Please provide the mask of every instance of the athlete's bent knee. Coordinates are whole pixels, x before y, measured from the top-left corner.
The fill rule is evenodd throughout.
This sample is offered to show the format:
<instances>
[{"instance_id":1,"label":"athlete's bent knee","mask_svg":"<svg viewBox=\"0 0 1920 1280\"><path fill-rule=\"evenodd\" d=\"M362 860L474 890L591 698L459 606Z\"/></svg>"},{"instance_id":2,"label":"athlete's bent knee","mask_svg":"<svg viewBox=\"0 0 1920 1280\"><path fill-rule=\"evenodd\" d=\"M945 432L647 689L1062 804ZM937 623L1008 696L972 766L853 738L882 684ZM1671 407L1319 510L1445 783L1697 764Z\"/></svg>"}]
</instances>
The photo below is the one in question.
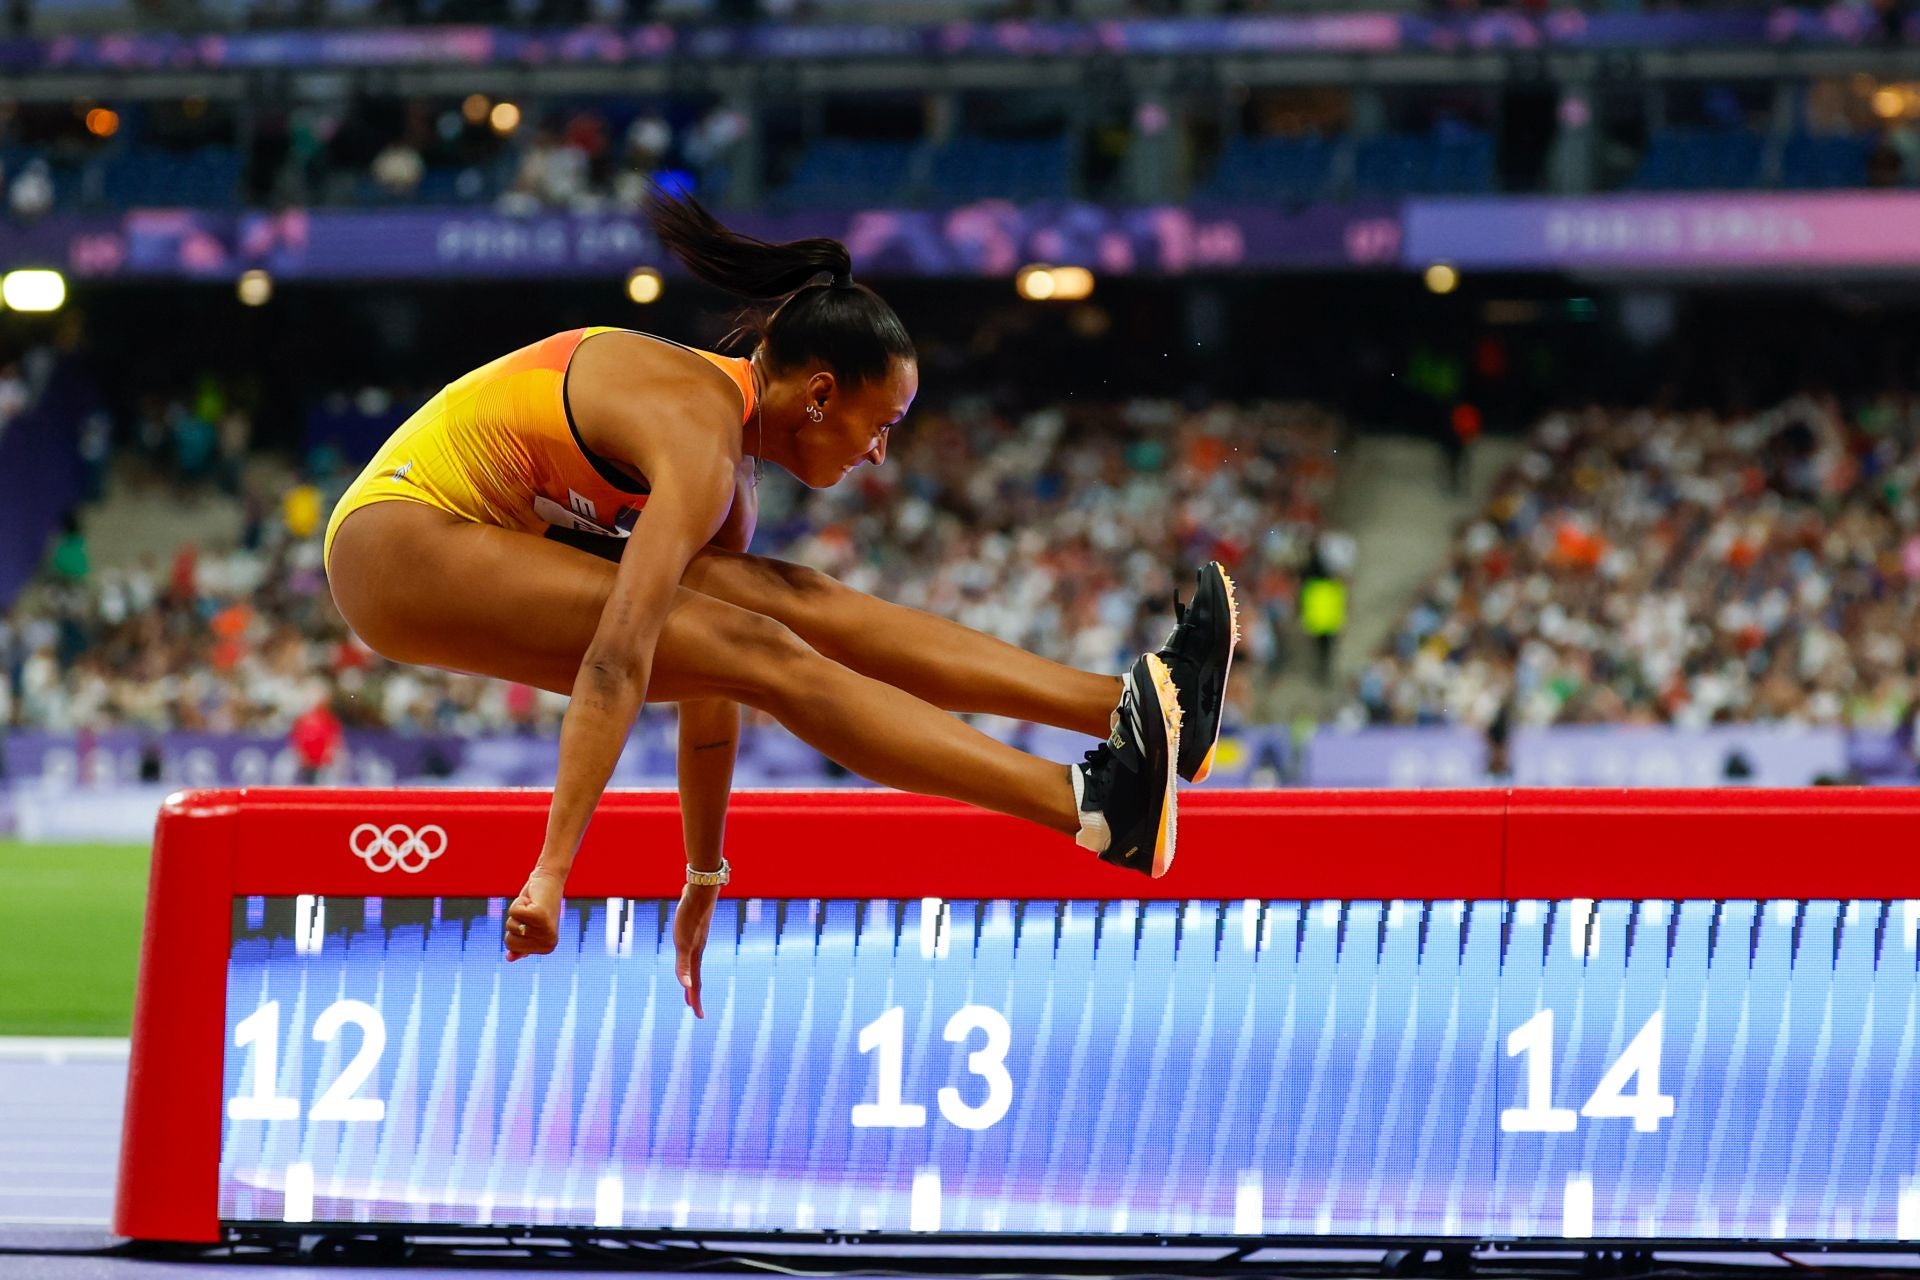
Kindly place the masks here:
<instances>
[{"instance_id":1,"label":"athlete's bent knee","mask_svg":"<svg viewBox=\"0 0 1920 1280\"><path fill-rule=\"evenodd\" d=\"M818 656L797 633L776 618L741 609L729 620L725 642L729 650L738 654L743 662L768 665L788 665Z\"/></svg>"},{"instance_id":2,"label":"athlete's bent knee","mask_svg":"<svg viewBox=\"0 0 1920 1280\"><path fill-rule=\"evenodd\" d=\"M740 552L711 553L716 561L733 563L746 572L734 581L750 582L754 589L739 601L746 607L782 615L796 604L804 604L816 598L824 598L845 587L835 579L816 569L775 558Z\"/></svg>"},{"instance_id":3,"label":"athlete's bent knee","mask_svg":"<svg viewBox=\"0 0 1920 1280\"><path fill-rule=\"evenodd\" d=\"M787 593L805 600L824 599L839 591L846 589L838 580L820 570L811 567L771 558L765 558L766 569L774 575Z\"/></svg>"},{"instance_id":4,"label":"athlete's bent knee","mask_svg":"<svg viewBox=\"0 0 1920 1280\"><path fill-rule=\"evenodd\" d=\"M804 689L808 668L823 660L795 631L773 617L740 609L732 614L716 642L735 667L748 700L754 704L783 702Z\"/></svg>"}]
</instances>

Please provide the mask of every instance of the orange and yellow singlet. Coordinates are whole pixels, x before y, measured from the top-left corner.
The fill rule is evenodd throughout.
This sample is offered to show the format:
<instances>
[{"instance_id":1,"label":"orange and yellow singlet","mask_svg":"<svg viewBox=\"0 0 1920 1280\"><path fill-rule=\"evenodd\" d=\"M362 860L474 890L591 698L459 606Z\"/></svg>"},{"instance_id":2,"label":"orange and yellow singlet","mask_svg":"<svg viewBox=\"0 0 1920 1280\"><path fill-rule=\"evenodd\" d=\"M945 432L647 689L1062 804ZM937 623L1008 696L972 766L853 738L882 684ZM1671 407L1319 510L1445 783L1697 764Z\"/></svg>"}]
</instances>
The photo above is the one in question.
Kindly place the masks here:
<instances>
[{"instance_id":1,"label":"orange and yellow singlet","mask_svg":"<svg viewBox=\"0 0 1920 1280\"><path fill-rule=\"evenodd\" d=\"M386 500L418 501L476 522L541 534L550 526L606 536L626 536L647 499L647 488L588 451L573 424L565 393L566 374L574 351L587 337L615 330L610 327L592 327L559 333L486 364L443 388L399 427L340 499L327 526L323 554L329 557L338 528L350 512ZM748 360L697 351L733 379L743 398L743 424L753 415L755 392Z\"/></svg>"}]
</instances>

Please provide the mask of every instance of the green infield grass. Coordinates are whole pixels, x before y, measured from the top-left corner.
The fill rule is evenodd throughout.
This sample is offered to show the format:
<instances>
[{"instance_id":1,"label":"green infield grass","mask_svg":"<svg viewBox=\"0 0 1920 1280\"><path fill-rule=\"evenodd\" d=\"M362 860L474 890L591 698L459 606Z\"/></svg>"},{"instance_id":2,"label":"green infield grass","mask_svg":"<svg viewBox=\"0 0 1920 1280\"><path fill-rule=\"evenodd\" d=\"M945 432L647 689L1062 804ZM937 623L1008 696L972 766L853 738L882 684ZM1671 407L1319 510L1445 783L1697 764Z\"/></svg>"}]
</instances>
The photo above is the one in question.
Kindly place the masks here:
<instances>
[{"instance_id":1,"label":"green infield grass","mask_svg":"<svg viewBox=\"0 0 1920 1280\"><path fill-rule=\"evenodd\" d=\"M0 1035L73 1036L126 1036L130 1029L150 853L147 845L32 845L0 839L0 880L14 921L7 944L0 947Z\"/></svg>"}]
</instances>

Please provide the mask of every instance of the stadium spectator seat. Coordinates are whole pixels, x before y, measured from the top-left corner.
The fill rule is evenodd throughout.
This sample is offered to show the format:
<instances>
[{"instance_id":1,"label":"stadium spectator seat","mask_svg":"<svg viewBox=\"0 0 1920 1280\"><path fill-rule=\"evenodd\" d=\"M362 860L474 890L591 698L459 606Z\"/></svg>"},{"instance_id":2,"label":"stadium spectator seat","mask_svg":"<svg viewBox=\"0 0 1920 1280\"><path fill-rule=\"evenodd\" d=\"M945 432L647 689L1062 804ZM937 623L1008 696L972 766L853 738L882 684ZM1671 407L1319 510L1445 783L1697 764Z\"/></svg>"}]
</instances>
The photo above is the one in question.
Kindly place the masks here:
<instances>
[{"instance_id":1,"label":"stadium spectator seat","mask_svg":"<svg viewBox=\"0 0 1920 1280\"><path fill-rule=\"evenodd\" d=\"M1493 142L1490 136L1473 130L1441 130L1429 135L1387 134L1360 140L1355 153L1355 193L1370 196L1398 196L1432 194L1471 194L1491 192L1496 186Z\"/></svg>"},{"instance_id":2,"label":"stadium spectator seat","mask_svg":"<svg viewBox=\"0 0 1920 1280\"><path fill-rule=\"evenodd\" d=\"M235 148L207 147L183 153L151 148L129 147L106 161L101 173L100 197L105 203L118 207L160 206L224 207L237 203L243 158Z\"/></svg>"},{"instance_id":3,"label":"stadium spectator seat","mask_svg":"<svg viewBox=\"0 0 1920 1280\"><path fill-rule=\"evenodd\" d=\"M793 207L848 208L897 204L907 199L912 187L919 144L903 141L860 141L828 138L814 142L804 153L789 183L776 194L781 202Z\"/></svg>"},{"instance_id":4,"label":"stadium spectator seat","mask_svg":"<svg viewBox=\"0 0 1920 1280\"><path fill-rule=\"evenodd\" d=\"M1764 141L1760 135L1749 131L1671 129L1655 132L1629 185L1639 190L1724 190L1747 189L1759 185L1763 175Z\"/></svg>"},{"instance_id":5,"label":"stadium spectator seat","mask_svg":"<svg viewBox=\"0 0 1920 1280\"><path fill-rule=\"evenodd\" d=\"M1873 139L1861 136L1819 136L1799 135L1788 140L1782 155L1781 186L1792 189L1858 188L1868 186L1867 165L1873 146Z\"/></svg>"},{"instance_id":6,"label":"stadium spectator seat","mask_svg":"<svg viewBox=\"0 0 1920 1280\"><path fill-rule=\"evenodd\" d=\"M1194 191L1195 199L1229 202L1258 200L1307 201L1325 194L1332 181L1336 147L1320 137L1257 137L1235 136L1228 143L1211 175Z\"/></svg>"},{"instance_id":7,"label":"stadium spectator seat","mask_svg":"<svg viewBox=\"0 0 1920 1280\"><path fill-rule=\"evenodd\" d=\"M1031 200L1064 198L1072 194L1071 145L1066 139L1008 140L962 136L935 150L928 158L927 193L937 203L965 203L986 199Z\"/></svg>"}]
</instances>

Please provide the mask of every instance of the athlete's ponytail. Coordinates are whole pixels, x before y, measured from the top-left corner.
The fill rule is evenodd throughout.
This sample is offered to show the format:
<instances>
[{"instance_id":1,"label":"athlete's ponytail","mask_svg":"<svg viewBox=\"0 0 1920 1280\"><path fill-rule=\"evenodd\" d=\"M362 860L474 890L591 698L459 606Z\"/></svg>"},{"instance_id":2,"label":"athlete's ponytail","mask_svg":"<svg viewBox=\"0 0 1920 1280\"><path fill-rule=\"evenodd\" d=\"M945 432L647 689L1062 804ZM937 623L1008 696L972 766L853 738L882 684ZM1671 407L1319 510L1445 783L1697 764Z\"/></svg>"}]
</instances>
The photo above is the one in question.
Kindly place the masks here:
<instances>
[{"instance_id":1,"label":"athlete's ponytail","mask_svg":"<svg viewBox=\"0 0 1920 1280\"><path fill-rule=\"evenodd\" d=\"M912 341L892 308L873 291L853 281L851 256L843 243L824 237L777 244L732 232L692 197L653 191L645 203L645 214L663 245L699 279L754 304L743 316L734 337L746 334L759 338L774 369L787 370L820 361L845 382L856 385L882 378L895 358L914 359Z\"/></svg>"}]
</instances>

